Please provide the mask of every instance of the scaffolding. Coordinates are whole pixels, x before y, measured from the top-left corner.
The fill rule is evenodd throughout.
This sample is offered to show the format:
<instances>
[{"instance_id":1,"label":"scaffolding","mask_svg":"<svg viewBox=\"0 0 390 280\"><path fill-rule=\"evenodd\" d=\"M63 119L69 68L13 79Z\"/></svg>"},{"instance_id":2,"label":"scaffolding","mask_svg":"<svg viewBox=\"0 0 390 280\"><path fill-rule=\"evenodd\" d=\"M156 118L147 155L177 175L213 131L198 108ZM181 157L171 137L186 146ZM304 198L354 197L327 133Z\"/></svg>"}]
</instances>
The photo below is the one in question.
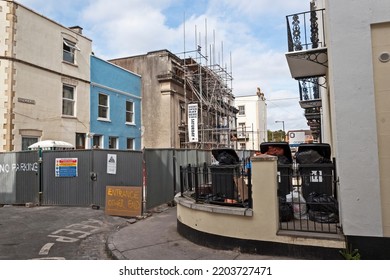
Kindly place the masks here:
<instances>
[{"instance_id":1,"label":"scaffolding","mask_svg":"<svg viewBox=\"0 0 390 280\"><path fill-rule=\"evenodd\" d=\"M211 45L209 54L203 54L201 46L197 44L197 39L195 39L196 49L192 51L183 51L182 65L184 81L184 99L186 111L189 104L198 104L198 141L194 142L189 141L188 134L189 127L188 120L185 126L185 140L181 142L183 148L195 148L208 149L225 147L230 148L236 148L237 131L236 128L236 115L238 111L234 106L234 96L232 92L232 71L227 69L227 65L221 67L221 62L216 63L215 56L215 42Z\"/></svg>"}]
</instances>

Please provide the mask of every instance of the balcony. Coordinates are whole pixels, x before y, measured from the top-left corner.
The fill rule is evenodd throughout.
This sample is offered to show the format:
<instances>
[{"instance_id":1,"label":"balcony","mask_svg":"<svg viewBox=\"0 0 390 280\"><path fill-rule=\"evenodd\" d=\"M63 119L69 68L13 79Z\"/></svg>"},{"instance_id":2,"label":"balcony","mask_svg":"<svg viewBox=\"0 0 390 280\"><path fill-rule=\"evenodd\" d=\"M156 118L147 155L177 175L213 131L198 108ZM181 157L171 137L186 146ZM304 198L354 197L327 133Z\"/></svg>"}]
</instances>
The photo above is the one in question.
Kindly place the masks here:
<instances>
[{"instance_id":1,"label":"balcony","mask_svg":"<svg viewBox=\"0 0 390 280\"><path fill-rule=\"evenodd\" d=\"M308 78L302 79L297 82L299 82L300 102L299 102L302 109L305 109L318 107L322 107L322 101L320 95L319 87L320 87L318 78L314 77L315 78Z\"/></svg>"},{"instance_id":2,"label":"balcony","mask_svg":"<svg viewBox=\"0 0 390 280\"><path fill-rule=\"evenodd\" d=\"M286 16L288 37L288 51L285 55L290 69L291 76L295 79L299 79L313 77L325 76L327 72L328 62L327 50L325 38L324 21L324 9L308 11L307 12L299 13Z\"/></svg>"}]
</instances>

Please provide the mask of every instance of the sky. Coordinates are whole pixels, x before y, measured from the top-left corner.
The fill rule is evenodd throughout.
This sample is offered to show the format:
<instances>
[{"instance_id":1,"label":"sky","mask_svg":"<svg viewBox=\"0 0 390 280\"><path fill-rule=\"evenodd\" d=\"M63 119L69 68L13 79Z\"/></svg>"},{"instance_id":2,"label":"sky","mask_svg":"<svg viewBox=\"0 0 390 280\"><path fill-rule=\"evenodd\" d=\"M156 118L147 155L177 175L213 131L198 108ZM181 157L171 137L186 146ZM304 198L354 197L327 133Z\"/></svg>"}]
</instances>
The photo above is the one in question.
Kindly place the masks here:
<instances>
[{"instance_id":1,"label":"sky","mask_svg":"<svg viewBox=\"0 0 390 280\"><path fill-rule=\"evenodd\" d=\"M281 130L284 121L285 130L309 129L303 110L299 105L299 91L298 82L291 77L285 54L287 50L287 38L286 15L302 12L309 10L309 0L161 0L69 0L65 1L51 0L15 0L19 3L53 20L66 27L79 26L83 28L83 35L91 39L94 54L103 59L110 59L145 54L151 51L166 49L179 56L184 52L195 57L198 44L202 47L202 54L211 61L218 64L234 77L231 85L234 96L255 95L259 86L265 95L268 115L267 127L271 130Z\"/></svg>"}]
</instances>

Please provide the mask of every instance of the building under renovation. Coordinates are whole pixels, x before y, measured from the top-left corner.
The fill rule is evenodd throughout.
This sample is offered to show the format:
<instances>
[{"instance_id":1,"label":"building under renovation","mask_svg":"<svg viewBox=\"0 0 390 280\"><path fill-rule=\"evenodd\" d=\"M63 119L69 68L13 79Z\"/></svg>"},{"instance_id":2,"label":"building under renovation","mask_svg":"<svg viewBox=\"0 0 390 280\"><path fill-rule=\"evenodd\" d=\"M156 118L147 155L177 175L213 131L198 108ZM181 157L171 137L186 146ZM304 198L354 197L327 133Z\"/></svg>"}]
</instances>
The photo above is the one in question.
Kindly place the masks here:
<instances>
[{"instance_id":1,"label":"building under renovation","mask_svg":"<svg viewBox=\"0 0 390 280\"><path fill-rule=\"evenodd\" d=\"M226 69L216 64L210 64L197 50L195 57L186 56L181 58L167 50L159 50L142 55L109 60L114 64L141 75L142 79L142 142L144 148L197 148L208 149L224 147L235 147L234 139L236 139L236 115L238 111L234 106L234 98L231 88L232 76Z\"/></svg>"}]
</instances>

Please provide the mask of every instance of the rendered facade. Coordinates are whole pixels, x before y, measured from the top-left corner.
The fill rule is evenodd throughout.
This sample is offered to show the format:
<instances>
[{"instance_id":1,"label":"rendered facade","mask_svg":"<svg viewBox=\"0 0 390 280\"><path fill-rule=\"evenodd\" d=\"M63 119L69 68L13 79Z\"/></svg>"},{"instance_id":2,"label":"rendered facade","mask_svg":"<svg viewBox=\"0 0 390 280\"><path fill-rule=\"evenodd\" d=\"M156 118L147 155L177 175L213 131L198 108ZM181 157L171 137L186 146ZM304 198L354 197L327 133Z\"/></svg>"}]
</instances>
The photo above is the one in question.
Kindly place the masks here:
<instances>
[{"instance_id":1,"label":"rendered facade","mask_svg":"<svg viewBox=\"0 0 390 280\"><path fill-rule=\"evenodd\" d=\"M90 111L91 119L90 140L91 147L96 148L141 150L141 77L106 61L91 55L91 98Z\"/></svg>"},{"instance_id":2,"label":"rendered facade","mask_svg":"<svg viewBox=\"0 0 390 280\"><path fill-rule=\"evenodd\" d=\"M142 76L142 116L144 132L143 138L143 146L147 148L196 148L209 149L219 147L235 147L234 139L235 129L235 115L237 111L234 105L234 98L226 80L221 79L220 74L212 67L207 67L192 58L180 58L167 50L149 52L144 55L120 58L109 60L113 63L138 74ZM195 106L197 114L196 118L197 124L190 128L188 110L189 106ZM190 132L196 130L197 138L192 141L189 136Z\"/></svg>"},{"instance_id":3,"label":"rendered facade","mask_svg":"<svg viewBox=\"0 0 390 280\"><path fill-rule=\"evenodd\" d=\"M267 142L267 109L264 94L258 88L257 94L248 96L237 96L235 99L235 107L238 108L237 121L237 149L252 150L259 150L261 142Z\"/></svg>"},{"instance_id":4,"label":"rendered facade","mask_svg":"<svg viewBox=\"0 0 390 280\"><path fill-rule=\"evenodd\" d=\"M30 145L41 140L59 140L71 143L77 148L84 148L86 143L86 136L89 131L89 109L90 68L91 40L82 35L82 29L78 27L67 28L13 1L2 1L0 3L0 25L2 29L0 36L0 119L2 126L2 131L0 139L0 151L14 151L25 150Z\"/></svg>"},{"instance_id":5,"label":"rendered facade","mask_svg":"<svg viewBox=\"0 0 390 280\"><path fill-rule=\"evenodd\" d=\"M305 113L311 113L310 119L321 120L311 127L315 131L321 128L322 141L331 144L333 156L337 159L338 192L342 230L348 241L361 252L363 258L386 259L390 257L389 252L385 250L390 244L390 175L388 171L390 167L390 152L389 148L390 134L390 85L389 81L390 65L390 2L386 0L350 1L324 0L325 1L310 1L311 10L306 14L318 20L313 30L318 30L317 36L312 36L311 47L305 48L304 44L297 44L298 40L293 39L286 55L293 78L298 80L302 89L302 82L313 81L322 94L316 98L304 100ZM299 31L299 25L297 20L292 20L292 30ZM302 13L298 19L303 22Z\"/></svg>"}]
</instances>

